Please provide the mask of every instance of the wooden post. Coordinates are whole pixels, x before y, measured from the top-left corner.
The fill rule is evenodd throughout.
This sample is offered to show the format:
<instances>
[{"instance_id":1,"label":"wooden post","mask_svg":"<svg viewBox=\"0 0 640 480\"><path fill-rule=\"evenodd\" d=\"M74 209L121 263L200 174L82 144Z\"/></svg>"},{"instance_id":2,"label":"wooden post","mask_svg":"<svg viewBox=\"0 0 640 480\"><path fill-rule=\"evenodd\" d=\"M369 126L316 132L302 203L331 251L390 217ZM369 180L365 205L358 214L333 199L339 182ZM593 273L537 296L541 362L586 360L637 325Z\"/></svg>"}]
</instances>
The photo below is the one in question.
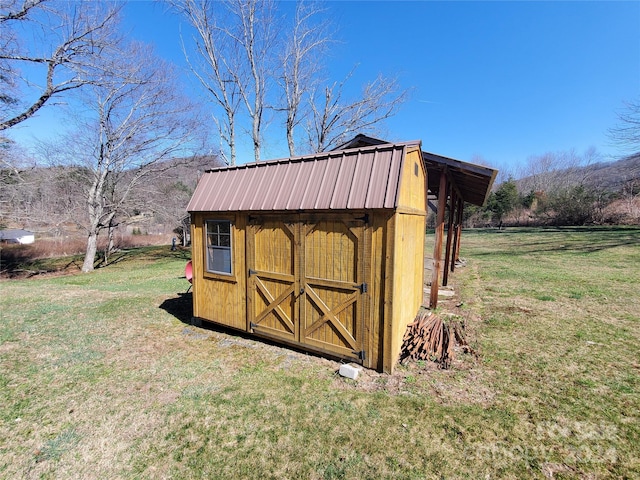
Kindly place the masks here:
<instances>
[{"instance_id":1,"label":"wooden post","mask_svg":"<svg viewBox=\"0 0 640 480\"><path fill-rule=\"evenodd\" d=\"M453 237L453 227L456 207L457 203L456 198L456 193L454 189L452 189L449 200L449 214L447 230L447 234L445 256L445 263L443 271L443 279L442 284L444 286L448 285L448 278L449 270L451 263L451 253Z\"/></svg>"},{"instance_id":2,"label":"wooden post","mask_svg":"<svg viewBox=\"0 0 640 480\"><path fill-rule=\"evenodd\" d=\"M444 213L446 205L447 193L447 172L445 168L440 174L440 178L438 196L438 200L437 215L435 233L435 242L433 258L434 265L433 266L430 296L430 308L436 308L437 304L439 284L440 269L444 228Z\"/></svg>"},{"instance_id":3,"label":"wooden post","mask_svg":"<svg viewBox=\"0 0 640 480\"><path fill-rule=\"evenodd\" d=\"M455 233L452 256L451 271L454 272L456 263L459 259L460 244L460 240L462 231L462 227L463 213L464 202L462 198L458 198L457 205L457 211L455 229Z\"/></svg>"}]
</instances>

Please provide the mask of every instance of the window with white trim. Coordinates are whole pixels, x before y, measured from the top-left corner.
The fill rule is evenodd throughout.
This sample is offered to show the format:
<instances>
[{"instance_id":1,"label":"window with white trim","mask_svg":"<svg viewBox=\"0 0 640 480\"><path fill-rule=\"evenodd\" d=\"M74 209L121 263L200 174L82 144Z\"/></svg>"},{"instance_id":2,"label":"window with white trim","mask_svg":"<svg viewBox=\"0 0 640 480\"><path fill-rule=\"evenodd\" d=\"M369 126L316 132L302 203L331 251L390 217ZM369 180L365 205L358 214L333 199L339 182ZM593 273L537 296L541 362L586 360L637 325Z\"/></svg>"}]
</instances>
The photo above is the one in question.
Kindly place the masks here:
<instances>
[{"instance_id":1,"label":"window with white trim","mask_svg":"<svg viewBox=\"0 0 640 480\"><path fill-rule=\"evenodd\" d=\"M206 220L206 270L212 273L225 274L232 275L232 255L231 222L224 220Z\"/></svg>"}]
</instances>

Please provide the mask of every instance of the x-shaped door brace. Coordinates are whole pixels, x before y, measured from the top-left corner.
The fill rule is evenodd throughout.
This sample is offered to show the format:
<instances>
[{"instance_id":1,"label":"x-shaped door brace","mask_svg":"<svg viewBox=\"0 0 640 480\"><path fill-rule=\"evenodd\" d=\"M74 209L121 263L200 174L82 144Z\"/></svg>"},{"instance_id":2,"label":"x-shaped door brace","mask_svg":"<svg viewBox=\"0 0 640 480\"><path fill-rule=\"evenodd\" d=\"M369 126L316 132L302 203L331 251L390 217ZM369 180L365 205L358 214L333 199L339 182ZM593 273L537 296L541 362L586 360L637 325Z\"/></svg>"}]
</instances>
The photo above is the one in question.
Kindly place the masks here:
<instances>
[{"instance_id":1,"label":"x-shaped door brace","mask_svg":"<svg viewBox=\"0 0 640 480\"><path fill-rule=\"evenodd\" d=\"M308 298L321 310L323 315L305 330L305 337L307 337L324 324L328 322L334 326L343 340L349 344L350 348L355 349L358 347L357 341L351 334L342 324L339 320L336 315L344 310L357 301L357 296L360 292L355 292L342 303L332 310L324 302L308 284L305 287L305 292Z\"/></svg>"},{"instance_id":2,"label":"x-shaped door brace","mask_svg":"<svg viewBox=\"0 0 640 480\"><path fill-rule=\"evenodd\" d=\"M258 290L268 303L267 307L255 320L255 324L258 324L273 311L278 316L285 326L289 329L290 333L294 333L295 331L294 325L290 317L282 309L280 305L283 301L293 294L294 290L294 284L289 287L280 295L275 299L271 294L258 276L256 276L255 280Z\"/></svg>"}]
</instances>

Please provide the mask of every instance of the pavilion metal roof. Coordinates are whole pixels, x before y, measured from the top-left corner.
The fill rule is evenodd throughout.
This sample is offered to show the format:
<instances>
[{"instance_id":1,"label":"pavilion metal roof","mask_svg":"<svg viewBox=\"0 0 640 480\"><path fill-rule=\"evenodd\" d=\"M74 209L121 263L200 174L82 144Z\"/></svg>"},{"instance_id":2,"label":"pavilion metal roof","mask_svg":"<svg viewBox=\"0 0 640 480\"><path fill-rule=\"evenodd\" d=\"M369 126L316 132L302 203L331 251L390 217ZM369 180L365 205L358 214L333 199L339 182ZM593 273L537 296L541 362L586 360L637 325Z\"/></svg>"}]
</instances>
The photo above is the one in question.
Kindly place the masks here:
<instances>
[{"instance_id":1,"label":"pavilion metal roof","mask_svg":"<svg viewBox=\"0 0 640 480\"><path fill-rule=\"evenodd\" d=\"M443 171L447 172L455 188L464 201L479 206L483 206L486 202L498 172L497 170L491 168L446 157L423 151L422 155L428 174L428 187L430 192L437 195L439 188L439 173Z\"/></svg>"}]
</instances>

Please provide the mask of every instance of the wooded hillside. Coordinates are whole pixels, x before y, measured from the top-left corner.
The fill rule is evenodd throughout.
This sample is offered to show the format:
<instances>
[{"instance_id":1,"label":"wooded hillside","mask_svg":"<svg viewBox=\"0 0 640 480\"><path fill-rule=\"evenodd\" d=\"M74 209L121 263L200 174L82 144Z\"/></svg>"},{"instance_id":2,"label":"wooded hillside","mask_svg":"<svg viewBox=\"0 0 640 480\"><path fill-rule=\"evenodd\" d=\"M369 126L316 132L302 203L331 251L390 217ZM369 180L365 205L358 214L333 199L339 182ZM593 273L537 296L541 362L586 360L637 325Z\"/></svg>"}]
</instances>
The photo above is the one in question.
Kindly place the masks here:
<instances>
[{"instance_id":1,"label":"wooded hillside","mask_svg":"<svg viewBox=\"0 0 640 480\"><path fill-rule=\"evenodd\" d=\"M549 154L531 159L529 166L530 174L517 179L511 178L495 186L485 207L481 209L469 209L466 221L468 226L489 225L575 225L598 224L640 224L640 153L617 161L580 164L581 158L571 154Z\"/></svg>"},{"instance_id":2,"label":"wooded hillside","mask_svg":"<svg viewBox=\"0 0 640 480\"><path fill-rule=\"evenodd\" d=\"M630 182L640 184L640 153L612 162L600 162L590 165L553 169L539 174L523 176L515 181L520 191L534 190L545 185L548 187L556 183L582 184L596 189L612 192L618 192L627 186Z\"/></svg>"},{"instance_id":3,"label":"wooded hillside","mask_svg":"<svg viewBox=\"0 0 640 480\"><path fill-rule=\"evenodd\" d=\"M496 186L486 207L482 209L468 208L466 226L507 225L605 223L640 224L640 153L614 162L599 162L592 165L555 169L507 181ZM22 228L36 232L39 238L81 237L85 235L83 226L87 220L85 193L89 171L82 166L0 168L0 228ZM201 156L187 160L183 159L165 162L136 186L116 219L117 231L120 235L177 235L186 216L186 206L201 174L206 169L224 165L217 156Z\"/></svg>"},{"instance_id":4,"label":"wooded hillside","mask_svg":"<svg viewBox=\"0 0 640 480\"><path fill-rule=\"evenodd\" d=\"M0 169L0 228L22 228L36 232L38 237L66 237L83 235L87 215L85 191L91 183L87 181L91 173L86 167L71 166L9 168ZM115 216L120 234L156 234L171 233L178 228L186 215L186 206L200 175L207 169L223 165L217 156L201 156L192 158L167 161L162 163L134 187L127 201ZM133 176L135 171L124 172L124 176Z\"/></svg>"}]
</instances>

